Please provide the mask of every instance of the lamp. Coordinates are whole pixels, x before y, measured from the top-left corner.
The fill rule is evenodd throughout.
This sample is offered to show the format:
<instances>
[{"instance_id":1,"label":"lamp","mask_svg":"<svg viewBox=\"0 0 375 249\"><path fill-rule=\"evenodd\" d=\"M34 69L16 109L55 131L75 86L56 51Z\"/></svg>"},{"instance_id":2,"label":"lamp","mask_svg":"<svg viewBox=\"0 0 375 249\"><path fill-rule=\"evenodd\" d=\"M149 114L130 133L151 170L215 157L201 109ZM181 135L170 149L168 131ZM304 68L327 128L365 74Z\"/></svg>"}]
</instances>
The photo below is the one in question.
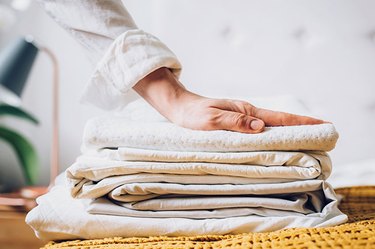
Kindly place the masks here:
<instances>
[{"instance_id":1,"label":"lamp","mask_svg":"<svg viewBox=\"0 0 375 249\"><path fill-rule=\"evenodd\" d=\"M38 48L32 43L31 39L27 38L27 39L20 38L15 41L10 43L0 54L0 86L1 100L8 104L15 105L21 105L20 98L25 84L31 69L38 52Z\"/></svg>"},{"instance_id":2,"label":"lamp","mask_svg":"<svg viewBox=\"0 0 375 249\"><path fill-rule=\"evenodd\" d=\"M50 169L50 184L52 184L59 171L59 138L58 134L59 112L59 104L58 95L59 84L58 65L56 57L54 55L48 48L37 46L31 37L22 37L11 43L1 51L0 56L0 100L11 105L20 105L21 101L20 98L29 74L33 64L39 51L44 52L52 61L54 73L53 82L53 102L52 106L53 108L52 123L53 127Z\"/></svg>"}]
</instances>

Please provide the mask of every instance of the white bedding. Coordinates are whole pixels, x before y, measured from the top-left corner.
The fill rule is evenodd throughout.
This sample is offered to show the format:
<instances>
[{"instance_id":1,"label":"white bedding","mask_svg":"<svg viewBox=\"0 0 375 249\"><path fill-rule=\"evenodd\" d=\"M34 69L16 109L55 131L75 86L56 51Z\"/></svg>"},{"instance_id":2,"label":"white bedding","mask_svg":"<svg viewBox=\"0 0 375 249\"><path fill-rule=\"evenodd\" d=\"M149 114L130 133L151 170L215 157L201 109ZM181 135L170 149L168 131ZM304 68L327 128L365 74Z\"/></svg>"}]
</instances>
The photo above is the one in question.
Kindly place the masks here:
<instances>
[{"instance_id":1,"label":"white bedding","mask_svg":"<svg viewBox=\"0 0 375 249\"><path fill-rule=\"evenodd\" d=\"M247 134L222 130L218 131L202 131L183 128L168 122L154 122L134 121L121 117L97 117L88 121L84 130L82 150L85 154L89 150L106 148L121 147L162 150L168 151L215 152L261 151L293 151L308 150L329 151L333 149L338 138L338 134L332 124L310 125L275 127L266 127L264 132L257 134Z\"/></svg>"},{"instance_id":2,"label":"white bedding","mask_svg":"<svg viewBox=\"0 0 375 249\"><path fill-rule=\"evenodd\" d=\"M101 117L90 120L85 128L82 149L83 153L66 172L66 185L58 184L47 194L38 199L38 206L28 214L27 221L42 239L100 238L118 236L137 236L225 234L233 233L271 231L292 227L316 227L337 225L346 221L347 217L338 208L338 199L330 185L325 182L331 172L331 161L326 152L334 148L338 135L332 124L309 126L279 127L268 128L262 134L244 134L227 131L196 131L182 128L168 122L158 121L149 122L129 120L123 117Z\"/></svg>"},{"instance_id":3,"label":"white bedding","mask_svg":"<svg viewBox=\"0 0 375 249\"><path fill-rule=\"evenodd\" d=\"M143 173L160 173L194 175L211 175L234 176L263 179L273 178L280 179L306 179L321 178L325 179L330 175L331 169L331 162L329 156L324 152L283 152L274 151L270 152L226 153L204 153L216 158L213 163L204 162L200 162L199 159L187 161L183 159L175 159L169 158L167 162L163 162L159 157L159 161L121 160L114 160L111 154L107 157L103 157L103 154L99 157L85 155L78 157L75 163L67 169L67 175L73 186L78 185L80 181L98 181L110 176ZM231 159L235 163L228 163ZM112 153L117 154L116 150Z\"/></svg>"},{"instance_id":4,"label":"white bedding","mask_svg":"<svg viewBox=\"0 0 375 249\"><path fill-rule=\"evenodd\" d=\"M285 215L285 211L307 214L315 212L321 212L327 201L324 194L321 190L322 180L300 181L285 183L261 184L214 184L210 185L206 184L194 184L194 181L179 183L169 183L160 182L163 177L167 179L164 181L169 181L168 177L155 175L155 177L150 176L146 177L147 182L123 183L109 193L109 198L116 201L117 205L107 204L108 210L111 206L120 207L117 212L112 211L107 213L104 205L102 205L101 214L110 213L116 215L121 215L141 217L174 217L198 219L207 218L220 218L238 216L243 216L253 214L265 216L256 212L265 213L271 216L281 216ZM90 213L99 213L94 207L90 207ZM129 212L135 210L140 212Z\"/></svg>"},{"instance_id":5,"label":"white bedding","mask_svg":"<svg viewBox=\"0 0 375 249\"><path fill-rule=\"evenodd\" d=\"M342 214L337 208L338 201L330 186L326 183L321 181L322 190L326 197L327 202L321 212L315 212L307 214L292 212L284 212L280 215L274 215L272 210L260 209L249 215L236 217L226 218L193 219L185 218L142 218L126 216L94 214L90 214L86 209L88 204L91 200L82 200L72 198L67 187L59 184L52 188L51 191L37 200L38 206L31 211L26 218L26 222L35 230L38 237L47 240L58 240L84 238L86 239L101 238L117 236L129 237L136 236L157 236L161 235L172 236L182 236L213 234L232 234L250 232L259 232L272 231L285 228L296 227L316 227L331 226L345 222L347 219L346 215ZM97 203L99 208L101 203ZM117 207L110 205L115 209Z\"/></svg>"}]
</instances>

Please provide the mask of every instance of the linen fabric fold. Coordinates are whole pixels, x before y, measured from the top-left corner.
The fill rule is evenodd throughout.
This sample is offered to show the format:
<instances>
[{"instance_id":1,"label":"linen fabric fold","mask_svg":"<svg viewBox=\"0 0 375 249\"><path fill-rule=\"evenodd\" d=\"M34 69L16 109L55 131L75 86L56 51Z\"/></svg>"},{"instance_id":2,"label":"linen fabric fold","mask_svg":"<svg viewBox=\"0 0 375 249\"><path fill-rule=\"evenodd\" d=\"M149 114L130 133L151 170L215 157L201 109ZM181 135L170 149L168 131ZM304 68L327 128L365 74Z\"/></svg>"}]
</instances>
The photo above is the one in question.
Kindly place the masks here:
<instances>
[{"instance_id":1,"label":"linen fabric fold","mask_svg":"<svg viewBox=\"0 0 375 249\"><path fill-rule=\"evenodd\" d=\"M264 132L257 134L247 134L235 132L219 130L215 131L205 131L186 129L169 122L150 122L134 121L121 117L97 117L88 121L84 130L82 150L84 153L88 150L96 149L126 147L130 148L149 149L168 151L214 152L264 151L302 151L306 150L329 151L334 148L339 135L332 124L310 125L275 127L267 127Z\"/></svg>"},{"instance_id":2,"label":"linen fabric fold","mask_svg":"<svg viewBox=\"0 0 375 249\"><path fill-rule=\"evenodd\" d=\"M293 212L303 214L322 211L326 198L321 188L321 182L329 176L331 169L331 162L326 152L251 151L253 152L179 152L146 150L121 147L117 149L92 150L89 156L81 156L66 172L68 185L71 191L71 195L76 198L93 199L85 206L88 212L94 214L106 214L136 217L158 217L199 218L220 218L251 215L263 215L282 216Z\"/></svg>"},{"instance_id":3,"label":"linen fabric fold","mask_svg":"<svg viewBox=\"0 0 375 249\"><path fill-rule=\"evenodd\" d=\"M274 178L277 182L281 179L312 179L317 178L322 179L326 179L329 175L331 171L331 162L329 156L324 152L290 152L278 151L266 152L214 153L200 153L205 160L209 157L213 160L212 164L199 158L199 153L196 153L196 159L187 161L184 158L176 159L169 158L167 162L160 161L116 160L119 150L106 150L98 152L98 156L93 156L94 151L89 155L85 155L78 157L75 163L67 169L67 177L74 189L78 189L75 187L81 181L98 181L111 176L124 175L140 173L159 173L174 174L197 175L210 175L233 176L264 180L270 178ZM234 162L230 164L230 159Z\"/></svg>"},{"instance_id":4,"label":"linen fabric fold","mask_svg":"<svg viewBox=\"0 0 375 249\"><path fill-rule=\"evenodd\" d=\"M347 217L338 208L338 198L329 184L325 181L331 173L331 160L326 152L334 148L338 135L332 123L310 126L276 127L267 128L265 132L260 134L244 134L227 131L195 131L179 127L167 122L150 122L134 121L121 117L105 118L101 117L90 120L85 127L82 152L73 165L66 170L63 185L59 184L52 189L50 193L38 199L39 206L30 212L26 221L36 230L39 237L48 239L101 238L111 236L122 236L195 235L269 231L293 227L316 227L337 225L346 221ZM65 210L60 205L70 207ZM53 210L46 214L45 209Z\"/></svg>"},{"instance_id":5,"label":"linen fabric fold","mask_svg":"<svg viewBox=\"0 0 375 249\"><path fill-rule=\"evenodd\" d=\"M186 236L216 234L234 234L250 232L263 232L295 227L323 227L332 226L343 223L347 220L347 216L339 211L337 197L330 186L322 180L321 184L325 197L325 205L321 212L316 212L305 214L294 212L286 212L281 215L273 215L272 210L262 209L254 210L254 214L250 214L245 216L236 216L224 218L206 218L202 219L180 218L143 218L122 215L94 214L87 212L87 207L92 200L88 199L78 199L71 196L67 187L62 184L58 184L52 188L50 192L45 195L38 198L38 206L28 213L26 221L35 231L37 236L42 239L47 240L88 239L112 237L169 236ZM116 205L106 205L106 211L110 208L117 209ZM100 198L99 201L105 204L106 199Z\"/></svg>"},{"instance_id":6,"label":"linen fabric fold","mask_svg":"<svg viewBox=\"0 0 375 249\"><path fill-rule=\"evenodd\" d=\"M267 184L244 184L240 185L226 184L217 184L213 185L195 184L165 183L155 182L122 184L121 186L111 191L108 195L109 199L115 200L116 205L105 205L99 201L102 204L100 208L97 207L98 199L95 199L88 209L90 213L95 213L131 216L140 217L174 217L199 219L206 218L217 218L252 215L253 214L265 216L263 213L274 216L282 216L294 212L303 214L307 214L315 212L321 212L327 201L321 201L326 199L321 189L321 180L314 181ZM130 210L136 210L139 212L130 212ZM122 208L113 209L112 206Z\"/></svg>"}]
</instances>

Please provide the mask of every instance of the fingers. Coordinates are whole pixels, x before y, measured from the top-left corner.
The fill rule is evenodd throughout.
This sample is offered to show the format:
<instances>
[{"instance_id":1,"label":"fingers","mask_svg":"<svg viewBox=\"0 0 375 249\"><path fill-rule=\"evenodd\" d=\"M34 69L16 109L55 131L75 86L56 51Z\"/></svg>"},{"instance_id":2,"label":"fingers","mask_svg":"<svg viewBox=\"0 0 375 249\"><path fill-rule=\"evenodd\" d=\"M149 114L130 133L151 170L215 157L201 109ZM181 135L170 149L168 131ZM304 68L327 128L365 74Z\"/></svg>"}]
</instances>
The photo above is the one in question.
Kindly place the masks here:
<instances>
[{"instance_id":1,"label":"fingers","mask_svg":"<svg viewBox=\"0 0 375 249\"><path fill-rule=\"evenodd\" d=\"M266 126L281 126L304 125L310 125L326 123L325 121L306 116L302 116L283 112L272 111L270 110L258 108L254 106L247 102L238 100L219 100L218 105L223 109L244 114L250 116L263 120Z\"/></svg>"},{"instance_id":2,"label":"fingers","mask_svg":"<svg viewBox=\"0 0 375 249\"><path fill-rule=\"evenodd\" d=\"M222 111L220 115L220 118L218 118L214 128L216 129L220 129L234 131L238 132L254 134L255 133L259 133L263 131L265 125L263 121L259 119L252 117L242 113L229 111Z\"/></svg>"},{"instance_id":3,"label":"fingers","mask_svg":"<svg viewBox=\"0 0 375 249\"><path fill-rule=\"evenodd\" d=\"M252 111L252 115L255 117L263 120L267 126L282 126L303 125L310 125L326 123L325 121L317 119L310 117L297 115L283 112L278 112L254 107Z\"/></svg>"}]
</instances>

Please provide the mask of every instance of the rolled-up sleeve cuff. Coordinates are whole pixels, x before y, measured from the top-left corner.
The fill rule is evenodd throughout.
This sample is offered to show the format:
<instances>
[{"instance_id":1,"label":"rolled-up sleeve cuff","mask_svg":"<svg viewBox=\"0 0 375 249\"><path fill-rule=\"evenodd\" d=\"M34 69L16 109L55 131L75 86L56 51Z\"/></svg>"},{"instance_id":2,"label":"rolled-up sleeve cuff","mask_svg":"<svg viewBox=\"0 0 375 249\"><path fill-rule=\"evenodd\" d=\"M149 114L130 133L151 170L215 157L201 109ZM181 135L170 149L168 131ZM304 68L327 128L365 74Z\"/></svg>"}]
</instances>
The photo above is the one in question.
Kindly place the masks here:
<instances>
[{"instance_id":1,"label":"rolled-up sleeve cuff","mask_svg":"<svg viewBox=\"0 0 375 249\"><path fill-rule=\"evenodd\" d=\"M118 37L110 46L98 64L91 78L86 86L82 96L81 101L85 103L90 103L98 107L109 110L114 109L121 109L130 102L134 100L136 95L132 89L135 84L150 73L161 67L168 67L178 78L181 71L181 64L171 50L159 40L155 37L141 30L129 30Z\"/></svg>"}]
</instances>

